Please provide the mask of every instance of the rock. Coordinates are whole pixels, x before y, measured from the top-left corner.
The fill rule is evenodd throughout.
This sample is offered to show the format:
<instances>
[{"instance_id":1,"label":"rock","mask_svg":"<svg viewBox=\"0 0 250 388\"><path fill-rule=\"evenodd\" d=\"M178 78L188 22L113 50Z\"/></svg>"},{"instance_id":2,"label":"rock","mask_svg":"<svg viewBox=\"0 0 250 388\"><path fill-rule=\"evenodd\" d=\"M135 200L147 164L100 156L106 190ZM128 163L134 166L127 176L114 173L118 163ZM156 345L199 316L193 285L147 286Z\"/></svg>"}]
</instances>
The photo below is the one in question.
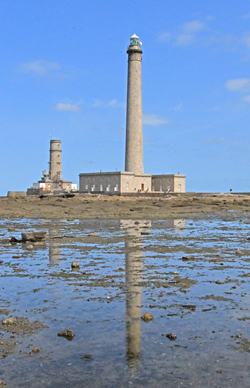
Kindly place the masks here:
<instances>
[{"instance_id":1,"label":"rock","mask_svg":"<svg viewBox=\"0 0 250 388\"><path fill-rule=\"evenodd\" d=\"M176 335L172 333L168 333L167 335L166 333L166 337L170 340L173 341L177 339L177 335Z\"/></svg>"},{"instance_id":2,"label":"rock","mask_svg":"<svg viewBox=\"0 0 250 388\"><path fill-rule=\"evenodd\" d=\"M92 233L92 232L87 235L90 237L97 237L99 236L95 233Z\"/></svg>"},{"instance_id":3,"label":"rock","mask_svg":"<svg viewBox=\"0 0 250 388\"><path fill-rule=\"evenodd\" d=\"M27 249L32 250L33 249L33 245L29 245L28 244Z\"/></svg>"},{"instance_id":4,"label":"rock","mask_svg":"<svg viewBox=\"0 0 250 388\"><path fill-rule=\"evenodd\" d=\"M5 261L2 260L0 260L0 264L1 264Z\"/></svg>"},{"instance_id":5,"label":"rock","mask_svg":"<svg viewBox=\"0 0 250 388\"><path fill-rule=\"evenodd\" d=\"M237 339L242 338L245 336L243 334L239 334L235 336L237 337L235 338L239 338Z\"/></svg>"},{"instance_id":6,"label":"rock","mask_svg":"<svg viewBox=\"0 0 250 388\"><path fill-rule=\"evenodd\" d=\"M237 255L243 255L243 252L237 249L235 253Z\"/></svg>"},{"instance_id":7,"label":"rock","mask_svg":"<svg viewBox=\"0 0 250 388\"><path fill-rule=\"evenodd\" d=\"M2 322L3 325L12 325L16 323L16 319L14 317L11 317L4 319Z\"/></svg>"},{"instance_id":8,"label":"rock","mask_svg":"<svg viewBox=\"0 0 250 388\"><path fill-rule=\"evenodd\" d=\"M182 259L184 261L194 260L195 258L192 256L183 256Z\"/></svg>"},{"instance_id":9,"label":"rock","mask_svg":"<svg viewBox=\"0 0 250 388\"><path fill-rule=\"evenodd\" d=\"M8 231L10 232L11 231L15 231L15 227L8 227Z\"/></svg>"},{"instance_id":10,"label":"rock","mask_svg":"<svg viewBox=\"0 0 250 388\"><path fill-rule=\"evenodd\" d=\"M80 268L80 262L73 261L71 264L71 267L74 268Z\"/></svg>"},{"instance_id":11,"label":"rock","mask_svg":"<svg viewBox=\"0 0 250 388\"><path fill-rule=\"evenodd\" d=\"M146 313L140 318L146 322L148 322L152 320L153 319L153 315L150 314L150 313Z\"/></svg>"},{"instance_id":12,"label":"rock","mask_svg":"<svg viewBox=\"0 0 250 388\"><path fill-rule=\"evenodd\" d=\"M58 333L58 336L62 337L71 338L73 339L74 335L75 336L72 330L73 329L67 329L65 330L64 330Z\"/></svg>"},{"instance_id":13,"label":"rock","mask_svg":"<svg viewBox=\"0 0 250 388\"><path fill-rule=\"evenodd\" d=\"M144 231L143 232L142 230L141 235L150 235L150 232Z\"/></svg>"},{"instance_id":14,"label":"rock","mask_svg":"<svg viewBox=\"0 0 250 388\"><path fill-rule=\"evenodd\" d=\"M225 373L224 370L217 370L216 373L221 373L221 374Z\"/></svg>"},{"instance_id":15,"label":"rock","mask_svg":"<svg viewBox=\"0 0 250 388\"><path fill-rule=\"evenodd\" d=\"M7 384L2 381L0 381L0 388L2 388L6 386L6 385Z\"/></svg>"},{"instance_id":16,"label":"rock","mask_svg":"<svg viewBox=\"0 0 250 388\"><path fill-rule=\"evenodd\" d=\"M40 348L33 348L32 351L33 353L37 353L40 352Z\"/></svg>"},{"instance_id":17,"label":"rock","mask_svg":"<svg viewBox=\"0 0 250 388\"><path fill-rule=\"evenodd\" d=\"M31 242L35 242L45 240L47 233L42 231L40 232L34 232L26 233L22 233L22 242L30 241Z\"/></svg>"},{"instance_id":18,"label":"rock","mask_svg":"<svg viewBox=\"0 0 250 388\"><path fill-rule=\"evenodd\" d=\"M224 283L224 282L219 280L218 279L215 283L219 285L225 284Z\"/></svg>"},{"instance_id":19,"label":"rock","mask_svg":"<svg viewBox=\"0 0 250 388\"><path fill-rule=\"evenodd\" d=\"M23 257L20 255L13 255L12 258L17 259Z\"/></svg>"},{"instance_id":20,"label":"rock","mask_svg":"<svg viewBox=\"0 0 250 388\"><path fill-rule=\"evenodd\" d=\"M10 236L10 238L9 242L12 243L21 242L15 238L16 237Z\"/></svg>"}]
</instances>

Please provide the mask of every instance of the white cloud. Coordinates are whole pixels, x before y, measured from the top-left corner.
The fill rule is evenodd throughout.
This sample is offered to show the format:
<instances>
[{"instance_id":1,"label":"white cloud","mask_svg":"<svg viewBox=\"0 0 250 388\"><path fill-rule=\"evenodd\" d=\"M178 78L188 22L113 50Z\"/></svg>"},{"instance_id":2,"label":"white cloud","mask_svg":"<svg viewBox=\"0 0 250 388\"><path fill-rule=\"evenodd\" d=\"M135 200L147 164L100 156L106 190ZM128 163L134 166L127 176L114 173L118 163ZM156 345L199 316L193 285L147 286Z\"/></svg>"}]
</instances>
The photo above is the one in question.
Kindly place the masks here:
<instances>
[{"instance_id":1,"label":"white cloud","mask_svg":"<svg viewBox=\"0 0 250 388\"><path fill-rule=\"evenodd\" d=\"M181 35L177 36L175 43L175 45L180 46L187 46L191 44L194 40L195 36L192 34L179 34Z\"/></svg>"},{"instance_id":2,"label":"white cloud","mask_svg":"<svg viewBox=\"0 0 250 388\"><path fill-rule=\"evenodd\" d=\"M166 43L170 41L171 39L171 33L167 32L163 32L165 33L162 33L158 35L158 39L157 40L162 43Z\"/></svg>"},{"instance_id":3,"label":"white cloud","mask_svg":"<svg viewBox=\"0 0 250 388\"><path fill-rule=\"evenodd\" d=\"M80 112L83 110L77 105L76 105L68 103L57 103L55 107L56 110L61 111L67 111L76 112Z\"/></svg>"},{"instance_id":4,"label":"white cloud","mask_svg":"<svg viewBox=\"0 0 250 388\"><path fill-rule=\"evenodd\" d=\"M115 99L114 99L110 100L110 101L106 103L106 106L113 106L117 105L118 101Z\"/></svg>"},{"instance_id":5,"label":"white cloud","mask_svg":"<svg viewBox=\"0 0 250 388\"><path fill-rule=\"evenodd\" d=\"M250 48L250 34L249 33L245 33L247 34L244 34L243 39L243 41L248 48Z\"/></svg>"},{"instance_id":6,"label":"white cloud","mask_svg":"<svg viewBox=\"0 0 250 388\"><path fill-rule=\"evenodd\" d=\"M158 35L158 39L157 40L162 43L167 43L171 41L174 45L179 46L187 46L193 43L197 35L205 28L205 24L197 20L195 20L183 24L180 29L180 33L178 34L172 34L169 32L162 32L162 33Z\"/></svg>"},{"instance_id":7,"label":"white cloud","mask_svg":"<svg viewBox=\"0 0 250 388\"><path fill-rule=\"evenodd\" d=\"M205 25L205 24L196 20L194 21L188 22L183 25L183 30L188 33L195 33L200 31L204 29Z\"/></svg>"},{"instance_id":8,"label":"white cloud","mask_svg":"<svg viewBox=\"0 0 250 388\"><path fill-rule=\"evenodd\" d=\"M125 105L124 104L119 102L117 99L113 99L109 101L105 100L95 99L93 99L93 107L122 107L122 109Z\"/></svg>"},{"instance_id":9,"label":"white cloud","mask_svg":"<svg viewBox=\"0 0 250 388\"><path fill-rule=\"evenodd\" d=\"M143 117L143 124L145 125L152 126L156 127L162 125L169 125L170 123L170 121L164 118L162 118L154 114L144 114Z\"/></svg>"},{"instance_id":10,"label":"white cloud","mask_svg":"<svg viewBox=\"0 0 250 388\"><path fill-rule=\"evenodd\" d=\"M29 62L21 64L19 70L26 73L37 74L35 75L43 76L47 74L52 71L56 71L60 70L60 66L57 62L53 62L42 60L36 60L38 61Z\"/></svg>"},{"instance_id":11,"label":"white cloud","mask_svg":"<svg viewBox=\"0 0 250 388\"><path fill-rule=\"evenodd\" d=\"M248 96L245 96L241 99L244 101L248 103L250 103L250 95L246 95Z\"/></svg>"},{"instance_id":12,"label":"white cloud","mask_svg":"<svg viewBox=\"0 0 250 388\"><path fill-rule=\"evenodd\" d=\"M240 78L236 79L233 79L226 81L225 86L228 90L233 91L241 91L248 90L250 87L250 78Z\"/></svg>"},{"instance_id":13,"label":"white cloud","mask_svg":"<svg viewBox=\"0 0 250 388\"><path fill-rule=\"evenodd\" d=\"M246 14L241 17L244 19L250 19L250 13Z\"/></svg>"}]
</instances>

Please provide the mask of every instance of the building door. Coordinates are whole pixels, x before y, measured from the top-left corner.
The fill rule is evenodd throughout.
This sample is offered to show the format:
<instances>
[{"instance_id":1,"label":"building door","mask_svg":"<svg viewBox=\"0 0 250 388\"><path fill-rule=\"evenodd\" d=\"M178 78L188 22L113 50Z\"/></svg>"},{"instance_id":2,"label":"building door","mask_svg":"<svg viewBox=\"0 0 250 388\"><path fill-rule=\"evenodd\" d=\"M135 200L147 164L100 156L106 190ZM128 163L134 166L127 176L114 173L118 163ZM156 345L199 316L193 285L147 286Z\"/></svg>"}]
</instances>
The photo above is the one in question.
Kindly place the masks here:
<instances>
[{"instance_id":1,"label":"building door","mask_svg":"<svg viewBox=\"0 0 250 388\"><path fill-rule=\"evenodd\" d=\"M141 191L144 191L144 184L141 184Z\"/></svg>"}]
</instances>

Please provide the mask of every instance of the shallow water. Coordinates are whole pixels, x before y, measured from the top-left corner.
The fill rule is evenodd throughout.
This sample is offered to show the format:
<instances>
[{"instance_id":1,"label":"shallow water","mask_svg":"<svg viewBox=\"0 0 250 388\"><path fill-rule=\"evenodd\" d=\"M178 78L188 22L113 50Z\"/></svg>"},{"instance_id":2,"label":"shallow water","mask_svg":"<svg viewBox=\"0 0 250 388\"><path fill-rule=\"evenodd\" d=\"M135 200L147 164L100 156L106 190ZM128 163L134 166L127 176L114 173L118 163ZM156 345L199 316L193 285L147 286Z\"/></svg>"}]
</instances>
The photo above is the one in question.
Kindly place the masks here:
<instances>
[{"instance_id":1,"label":"shallow water","mask_svg":"<svg viewBox=\"0 0 250 388\"><path fill-rule=\"evenodd\" d=\"M48 326L42 330L24 335L15 334L14 349L7 350L0 346L0 354L5 355L0 361L0 378L10 387L123 387L127 386L146 387L250 387L249 363L250 357L249 303L250 299L249 279L250 271L250 228L247 220L230 214L227 219L209 218L198 220L131 221L127 220L114 221L20 220L0 220L0 239L12 235L20 239L21 232L45 230L49 233L45 244L34 245L29 251L26 244L0 244L0 259L4 261L0 268L0 320L10 316L27 317L31 322L37 320ZM58 332L70 327L76 335L72 341L56 336ZM11 334L5 332L4 326L0 326L0 341L9 339ZM145 312L153 314L153 320L147 323L140 319ZM80 261L80 270L74 272L71 268L72 261ZM165 336L169 332L177 335L176 341L171 341ZM34 347L40 348L40 353L31 353ZM182 256L188 256L188 260L182 260ZM239 334L244 334L240 339L235 337ZM238 248L243 254L236 254ZM219 280L224 284L215 284ZM89 233L98 234L91 237ZM16 229L8 231L9 227Z\"/></svg>"}]
</instances>

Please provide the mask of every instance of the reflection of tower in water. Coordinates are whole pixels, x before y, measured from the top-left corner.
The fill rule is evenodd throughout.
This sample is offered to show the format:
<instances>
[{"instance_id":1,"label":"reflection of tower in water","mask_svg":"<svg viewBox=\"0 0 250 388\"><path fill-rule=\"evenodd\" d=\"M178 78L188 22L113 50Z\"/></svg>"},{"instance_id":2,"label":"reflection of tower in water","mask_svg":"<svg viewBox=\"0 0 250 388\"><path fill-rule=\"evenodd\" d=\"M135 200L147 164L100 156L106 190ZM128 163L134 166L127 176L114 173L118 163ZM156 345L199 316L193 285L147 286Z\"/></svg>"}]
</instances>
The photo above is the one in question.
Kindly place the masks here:
<instances>
[{"instance_id":1,"label":"reflection of tower in water","mask_svg":"<svg viewBox=\"0 0 250 388\"><path fill-rule=\"evenodd\" d=\"M52 264L56 265L60 264L61 256L61 251L60 236L57 230L50 229L49 232L50 241L49 246L49 260L50 264Z\"/></svg>"},{"instance_id":2,"label":"reflection of tower in water","mask_svg":"<svg viewBox=\"0 0 250 388\"><path fill-rule=\"evenodd\" d=\"M142 279L143 261L143 244L139 237L141 238L141 231L146 229L140 229L151 226L151 222L147 221L121 220L121 228L124 228L127 236L125 240L125 253L126 263L125 267L126 271L126 284L127 288L126 301L126 306L127 322L126 327L127 357L128 363L130 368L137 368L139 365L139 360L141 349L141 320L142 290L140 283Z\"/></svg>"}]
</instances>

